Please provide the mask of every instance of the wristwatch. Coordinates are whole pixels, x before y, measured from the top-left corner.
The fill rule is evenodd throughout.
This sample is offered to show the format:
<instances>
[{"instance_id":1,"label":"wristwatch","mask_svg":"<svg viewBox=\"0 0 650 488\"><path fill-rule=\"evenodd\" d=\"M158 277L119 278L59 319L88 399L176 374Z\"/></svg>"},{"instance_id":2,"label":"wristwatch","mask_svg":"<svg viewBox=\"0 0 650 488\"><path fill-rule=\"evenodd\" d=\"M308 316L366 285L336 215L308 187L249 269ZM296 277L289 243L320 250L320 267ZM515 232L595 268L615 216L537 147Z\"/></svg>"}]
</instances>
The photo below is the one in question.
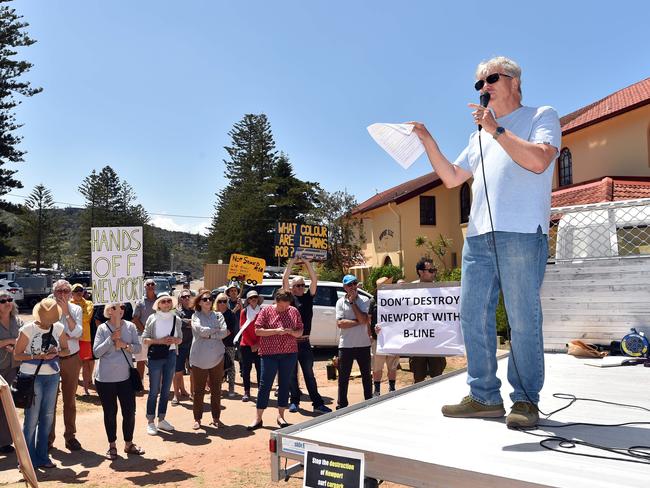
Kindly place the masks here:
<instances>
[{"instance_id":1,"label":"wristwatch","mask_svg":"<svg viewBox=\"0 0 650 488\"><path fill-rule=\"evenodd\" d=\"M500 136L505 133L506 129L500 126L499 125L496 129L494 135L493 133L493 138L496 140Z\"/></svg>"}]
</instances>

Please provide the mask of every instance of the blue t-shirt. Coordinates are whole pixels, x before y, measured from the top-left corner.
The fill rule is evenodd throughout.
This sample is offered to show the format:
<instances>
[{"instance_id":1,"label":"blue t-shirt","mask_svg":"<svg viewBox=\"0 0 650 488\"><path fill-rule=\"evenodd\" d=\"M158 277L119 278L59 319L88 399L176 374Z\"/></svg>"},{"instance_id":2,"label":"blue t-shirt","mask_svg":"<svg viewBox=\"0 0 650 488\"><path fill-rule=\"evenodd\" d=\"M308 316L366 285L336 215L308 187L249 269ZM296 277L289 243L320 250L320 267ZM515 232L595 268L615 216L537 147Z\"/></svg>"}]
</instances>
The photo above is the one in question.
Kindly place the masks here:
<instances>
[{"instance_id":1,"label":"blue t-shirt","mask_svg":"<svg viewBox=\"0 0 650 488\"><path fill-rule=\"evenodd\" d=\"M536 233L539 225L544 233L548 235L554 160L543 173L537 174L524 168L515 162L492 136L484 132L481 139L482 143L488 194L495 231L526 233ZM530 142L549 144L553 146L559 151L561 142L561 129L558 114L552 107L546 106L537 108L523 106L508 114L496 119L498 124L522 139ZM492 231L486 202L477 131L470 135L468 146L460 154L453 164L473 174L472 192L473 198L467 232L468 237L485 234Z\"/></svg>"}]
</instances>

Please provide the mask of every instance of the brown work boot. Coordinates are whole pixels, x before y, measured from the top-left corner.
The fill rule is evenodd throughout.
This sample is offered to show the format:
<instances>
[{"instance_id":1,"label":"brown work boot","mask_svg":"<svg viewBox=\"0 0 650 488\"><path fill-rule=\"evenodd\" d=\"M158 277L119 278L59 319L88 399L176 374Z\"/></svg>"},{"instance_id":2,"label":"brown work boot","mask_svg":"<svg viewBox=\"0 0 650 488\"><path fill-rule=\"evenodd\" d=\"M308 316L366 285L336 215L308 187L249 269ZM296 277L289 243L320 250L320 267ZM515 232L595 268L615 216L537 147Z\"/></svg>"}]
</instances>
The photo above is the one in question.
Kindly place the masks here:
<instances>
[{"instance_id":1,"label":"brown work boot","mask_svg":"<svg viewBox=\"0 0 650 488\"><path fill-rule=\"evenodd\" d=\"M506 424L508 428L516 429L517 428L525 429L534 428L537 424L539 420L539 411L537 406L531 403L523 401L516 401L513 405L509 414L506 419Z\"/></svg>"},{"instance_id":2,"label":"brown work boot","mask_svg":"<svg viewBox=\"0 0 650 488\"><path fill-rule=\"evenodd\" d=\"M442 414L447 417L460 418L499 418L505 416L505 410L502 403L499 404L489 405L482 404L473 399L469 396L465 396L460 403L452 405L444 405L442 408Z\"/></svg>"}]
</instances>

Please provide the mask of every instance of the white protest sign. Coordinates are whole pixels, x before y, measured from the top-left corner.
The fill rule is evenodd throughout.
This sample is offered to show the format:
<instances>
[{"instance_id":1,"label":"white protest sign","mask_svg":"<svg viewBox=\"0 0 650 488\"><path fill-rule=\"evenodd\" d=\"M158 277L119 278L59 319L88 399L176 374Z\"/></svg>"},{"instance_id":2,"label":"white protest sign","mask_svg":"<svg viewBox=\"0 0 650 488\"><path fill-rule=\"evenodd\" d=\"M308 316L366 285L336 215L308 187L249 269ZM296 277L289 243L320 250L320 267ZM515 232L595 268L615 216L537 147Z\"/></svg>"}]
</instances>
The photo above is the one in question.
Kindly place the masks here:
<instances>
[{"instance_id":1,"label":"white protest sign","mask_svg":"<svg viewBox=\"0 0 650 488\"><path fill-rule=\"evenodd\" d=\"M381 329L377 341L377 352L385 354L416 355L461 355L465 353L464 344L460 326L460 286L432 286L426 283L403 285L387 285L378 289L377 310L377 324Z\"/></svg>"},{"instance_id":2,"label":"white protest sign","mask_svg":"<svg viewBox=\"0 0 650 488\"><path fill-rule=\"evenodd\" d=\"M103 304L113 302L135 301L143 297L143 232L142 227L101 227L91 229L92 294L94 304Z\"/></svg>"}]
</instances>

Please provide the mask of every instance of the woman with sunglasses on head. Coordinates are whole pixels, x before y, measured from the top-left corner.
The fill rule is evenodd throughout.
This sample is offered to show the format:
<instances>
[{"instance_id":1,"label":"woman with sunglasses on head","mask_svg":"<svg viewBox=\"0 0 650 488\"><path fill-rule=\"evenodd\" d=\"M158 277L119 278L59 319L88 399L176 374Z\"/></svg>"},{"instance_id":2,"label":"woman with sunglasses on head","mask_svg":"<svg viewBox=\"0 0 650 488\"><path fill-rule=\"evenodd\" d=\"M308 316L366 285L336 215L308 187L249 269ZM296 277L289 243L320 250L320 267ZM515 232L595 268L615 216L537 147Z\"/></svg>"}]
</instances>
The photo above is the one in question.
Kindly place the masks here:
<instances>
[{"instance_id":1,"label":"woman with sunglasses on head","mask_svg":"<svg viewBox=\"0 0 650 488\"><path fill-rule=\"evenodd\" d=\"M216 296L215 305L215 309L223 315L229 334L225 337L223 341L225 348L225 353L230 359L232 366L227 372L228 390L228 397L231 398L235 396L234 387L235 389L235 379L236 373L235 369L236 353L236 347L233 341L239 330L239 316L229 309L228 304L228 296L224 293L220 293Z\"/></svg>"},{"instance_id":2,"label":"woman with sunglasses on head","mask_svg":"<svg viewBox=\"0 0 650 488\"><path fill-rule=\"evenodd\" d=\"M147 320L142 336L143 342L148 348L149 391L147 400L146 415L148 421L147 434L156 435L159 429L170 432L174 430L174 426L165 419L170 389L175 371L178 347L182 342L182 325L175 312L172 298L167 292L160 292L153 306L154 312ZM154 424L157 412L158 424Z\"/></svg>"},{"instance_id":3,"label":"woman with sunglasses on head","mask_svg":"<svg viewBox=\"0 0 650 488\"><path fill-rule=\"evenodd\" d=\"M259 387L259 380L261 376L261 368L260 359L258 354L259 342L259 338L255 332L255 324L256 318L261 310L262 299L254 289L247 293L246 304L240 315L240 330L244 327L240 340L240 351L242 359L241 365L244 388L244 394L241 401L246 402L250 400L250 395L251 383L250 378L252 366L255 366L257 382Z\"/></svg>"},{"instance_id":4,"label":"woman with sunglasses on head","mask_svg":"<svg viewBox=\"0 0 650 488\"><path fill-rule=\"evenodd\" d=\"M186 391L184 383L184 375L193 337L191 323L191 319L194 313L191 301L191 294L190 290L182 290L179 296L179 301L176 310L176 314L181 322L182 334L183 340L179 347L178 355L176 360L175 373L173 382L174 396L172 400L172 405L178 405L182 398L189 398L190 394Z\"/></svg>"},{"instance_id":5,"label":"woman with sunglasses on head","mask_svg":"<svg viewBox=\"0 0 650 488\"><path fill-rule=\"evenodd\" d=\"M222 339L229 334L223 315L212 310L213 300L210 292L206 291L196 296L195 307L195 312L192 318L192 324L193 340L190 352L190 362L194 388L193 395L193 408L194 420L193 429L197 430L201 427L206 381L210 382L212 422L209 424L217 429L220 425L221 395L221 384L223 380L225 348Z\"/></svg>"},{"instance_id":6,"label":"woman with sunglasses on head","mask_svg":"<svg viewBox=\"0 0 650 488\"><path fill-rule=\"evenodd\" d=\"M6 291L0 291L0 374L10 386L15 378L18 371L19 364L14 358L13 354L16 341L19 335L19 329L24 325L22 320L18 317L18 308L12 295ZM0 454L8 454L15 451L12 445L12 439L6 419L4 409L0 408Z\"/></svg>"},{"instance_id":7,"label":"woman with sunglasses on head","mask_svg":"<svg viewBox=\"0 0 650 488\"><path fill-rule=\"evenodd\" d=\"M302 335L303 325L300 314L296 308L292 306L292 295L288 290L280 288L275 295L275 304L265 308L256 316L255 331L260 338L259 352L261 359L261 376L256 406L256 419L254 423L247 426L247 430L255 430L263 426L262 415L268 404L270 390L277 373L278 379L278 396L277 400L278 410L277 423L279 427L285 427L289 425L284 418L284 413L288 405L291 376L296 365L298 348L296 339Z\"/></svg>"},{"instance_id":8,"label":"woman with sunglasses on head","mask_svg":"<svg viewBox=\"0 0 650 488\"><path fill-rule=\"evenodd\" d=\"M124 452L128 454L142 455L145 451L133 443L133 434L135 426L136 398L130 379L130 369L134 367L132 355L140 352L141 346L137 329L134 324L123 319L125 308L124 303L118 303L105 304L103 316L108 320L98 327L93 346L93 353L98 358L98 362L95 374L95 385L102 407L104 415L104 425L109 443L109 448L106 454L108 459L113 460L117 458L116 440L117 436L117 407L118 399L122 415L122 432L125 444Z\"/></svg>"}]
</instances>

